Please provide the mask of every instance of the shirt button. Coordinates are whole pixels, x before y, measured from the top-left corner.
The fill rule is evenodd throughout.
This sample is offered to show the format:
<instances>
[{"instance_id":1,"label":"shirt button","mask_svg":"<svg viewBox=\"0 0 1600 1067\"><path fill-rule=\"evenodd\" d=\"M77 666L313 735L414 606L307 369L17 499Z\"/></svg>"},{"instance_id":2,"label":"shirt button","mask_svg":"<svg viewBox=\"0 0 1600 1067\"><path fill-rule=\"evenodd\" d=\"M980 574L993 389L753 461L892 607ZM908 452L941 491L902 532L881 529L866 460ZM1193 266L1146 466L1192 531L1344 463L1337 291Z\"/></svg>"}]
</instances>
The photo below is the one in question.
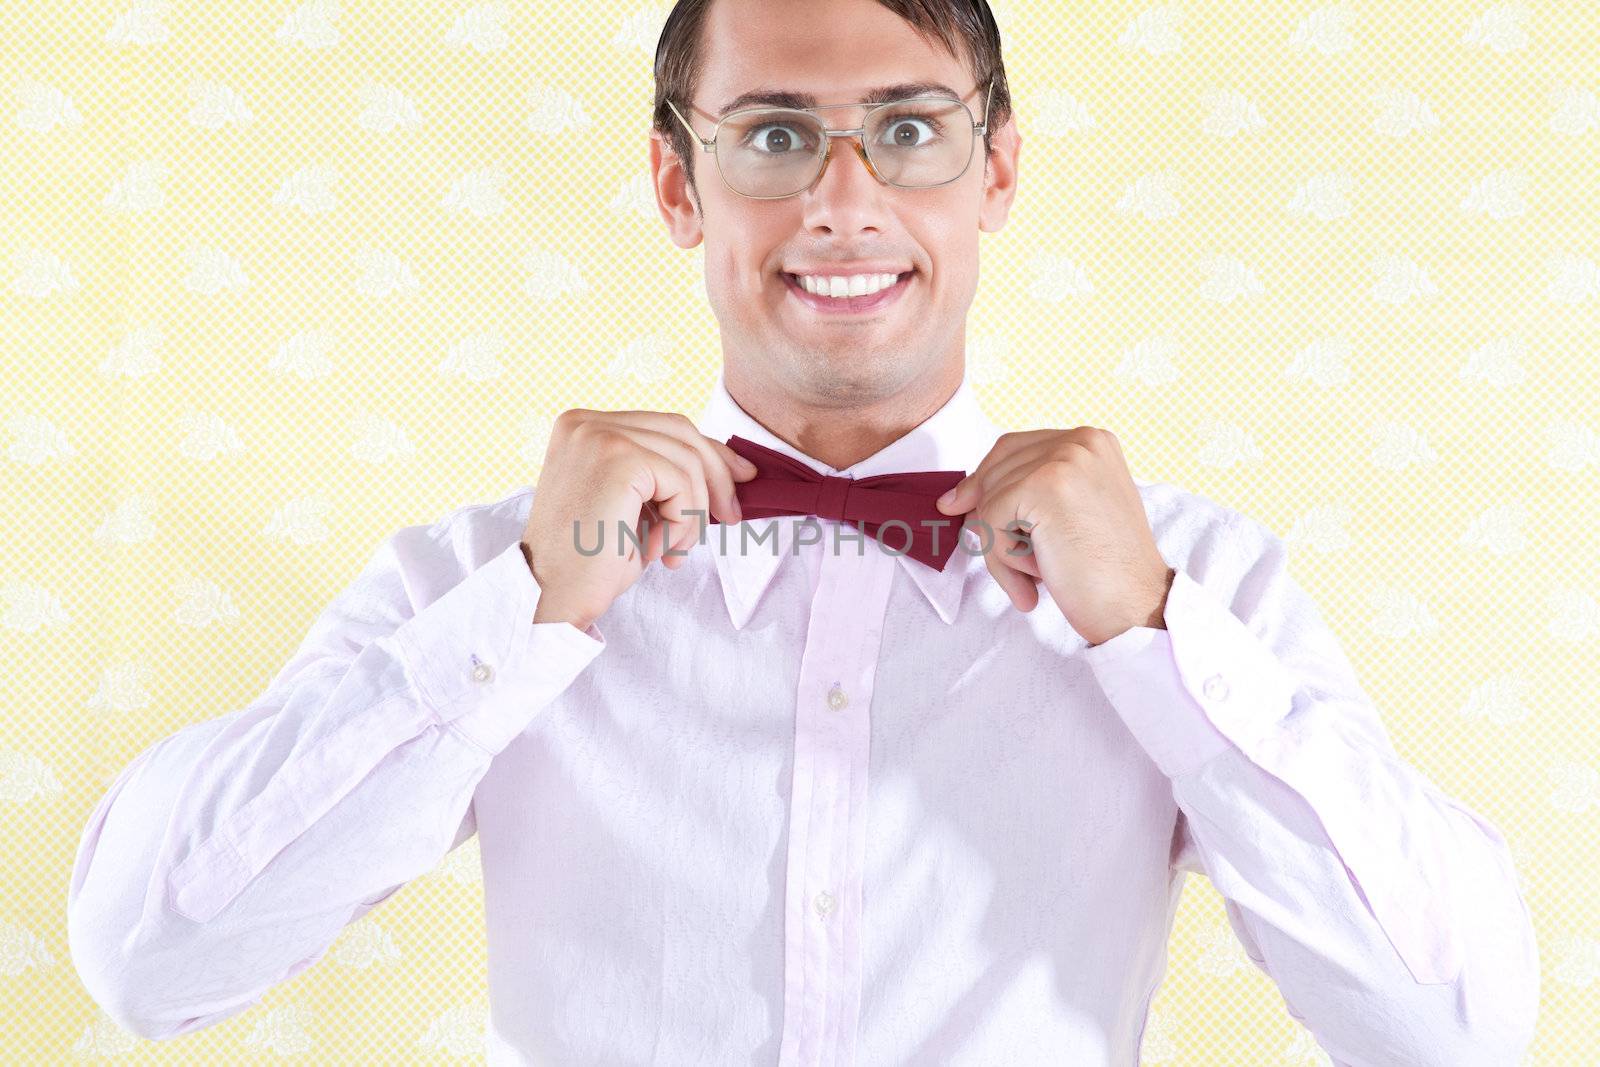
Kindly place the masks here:
<instances>
[{"instance_id":1,"label":"shirt button","mask_svg":"<svg viewBox=\"0 0 1600 1067\"><path fill-rule=\"evenodd\" d=\"M826 918L833 908L835 902L833 897L828 891L823 891L818 894L814 900L814 904L819 916Z\"/></svg>"},{"instance_id":2,"label":"shirt button","mask_svg":"<svg viewBox=\"0 0 1600 1067\"><path fill-rule=\"evenodd\" d=\"M1210 677L1203 683L1203 692L1209 699L1220 702L1228 698L1230 691L1230 687L1223 677L1219 674Z\"/></svg>"},{"instance_id":3,"label":"shirt button","mask_svg":"<svg viewBox=\"0 0 1600 1067\"><path fill-rule=\"evenodd\" d=\"M472 658L475 665L472 672L474 680L481 683L489 681L493 676L493 668L489 663L481 661L474 655Z\"/></svg>"},{"instance_id":4,"label":"shirt button","mask_svg":"<svg viewBox=\"0 0 1600 1067\"><path fill-rule=\"evenodd\" d=\"M827 697L827 704L831 709L836 711L841 709L848 703L848 698L837 683L829 690Z\"/></svg>"}]
</instances>

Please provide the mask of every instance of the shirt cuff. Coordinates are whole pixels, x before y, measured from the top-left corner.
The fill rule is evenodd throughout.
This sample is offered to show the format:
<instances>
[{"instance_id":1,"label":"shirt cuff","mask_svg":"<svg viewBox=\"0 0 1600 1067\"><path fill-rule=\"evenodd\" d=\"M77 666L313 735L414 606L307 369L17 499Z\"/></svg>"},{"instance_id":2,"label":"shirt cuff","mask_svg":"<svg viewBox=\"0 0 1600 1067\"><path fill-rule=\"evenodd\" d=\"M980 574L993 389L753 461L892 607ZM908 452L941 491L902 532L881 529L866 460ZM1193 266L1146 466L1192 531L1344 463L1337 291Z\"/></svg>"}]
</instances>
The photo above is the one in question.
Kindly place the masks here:
<instances>
[{"instance_id":1,"label":"shirt cuff","mask_svg":"<svg viewBox=\"0 0 1600 1067\"><path fill-rule=\"evenodd\" d=\"M1105 642L1081 650L1106 695L1129 730L1163 773L1174 779L1193 772L1234 745L1253 758L1279 744L1278 723L1290 712L1295 684L1269 648L1207 588L1177 567L1162 616L1167 628L1134 626Z\"/></svg>"},{"instance_id":2,"label":"shirt cuff","mask_svg":"<svg viewBox=\"0 0 1600 1067\"><path fill-rule=\"evenodd\" d=\"M606 645L604 635L593 622L584 631L565 621L533 622L541 590L516 541L400 626L392 637L407 671L436 722L447 725L492 755L502 751L533 719L539 711L559 695Z\"/></svg>"}]
</instances>

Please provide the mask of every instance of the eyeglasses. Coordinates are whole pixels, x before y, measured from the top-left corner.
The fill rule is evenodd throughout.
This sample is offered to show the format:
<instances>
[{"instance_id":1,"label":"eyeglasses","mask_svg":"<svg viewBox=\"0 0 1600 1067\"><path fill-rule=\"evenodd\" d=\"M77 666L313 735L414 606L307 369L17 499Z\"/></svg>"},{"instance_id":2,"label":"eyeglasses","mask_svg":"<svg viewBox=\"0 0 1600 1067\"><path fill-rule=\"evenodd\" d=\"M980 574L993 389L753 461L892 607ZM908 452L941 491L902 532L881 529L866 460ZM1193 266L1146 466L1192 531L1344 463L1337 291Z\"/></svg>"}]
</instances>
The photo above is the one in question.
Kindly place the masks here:
<instances>
[{"instance_id":1,"label":"eyeglasses","mask_svg":"<svg viewBox=\"0 0 1600 1067\"><path fill-rule=\"evenodd\" d=\"M954 182L967 171L978 135L986 134L993 79L987 87L983 123L975 123L966 103L946 96L924 96L873 104L835 104L801 109L762 107L733 111L719 120L711 138L702 139L670 100L666 102L705 152L713 152L721 178L734 193L754 199L779 199L797 194L811 187L824 171L834 137L850 137L869 172L886 184L900 188L931 188ZM844 107L867 107L860 128L829 130L815 112Z\"/></svg>"}]
</instances>

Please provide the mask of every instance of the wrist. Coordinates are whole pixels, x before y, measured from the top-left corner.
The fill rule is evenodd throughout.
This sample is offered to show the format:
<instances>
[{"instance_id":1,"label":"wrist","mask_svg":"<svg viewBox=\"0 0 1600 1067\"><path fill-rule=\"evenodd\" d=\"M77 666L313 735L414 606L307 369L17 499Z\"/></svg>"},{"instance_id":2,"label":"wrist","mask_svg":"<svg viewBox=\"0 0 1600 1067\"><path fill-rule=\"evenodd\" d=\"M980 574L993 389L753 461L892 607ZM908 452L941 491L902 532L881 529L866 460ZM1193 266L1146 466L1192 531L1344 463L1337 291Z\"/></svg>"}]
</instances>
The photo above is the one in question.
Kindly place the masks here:
<instances>
[{"instance_id":1,"label":"wrist","mask_svg":"<svg viewBox=\"0 0 1600 1067\"><path fill-rule=\"evenodd\" d=\"M1136 627L1142 627L1165 630L1165 611L1169 592L1177 571L1169 566L1162 581L1159 601L1152 607L1136 615L1108 635L1094 639L1088 634L1084 635L1089 647L1093 648L1105 643Z\"/></svg>"},{"instance_id":2,"label":"wrist","mask_svg":"<svg viewBox=\"0 0 1600 1067\"><path fill-rule=\"evenodd\" d=\"M541 597L537 605L532 621L536 624L552 622L566 622L581 631L586 631L595 619L583 613L564 608L554 601Z\"/></svg>"},{"instance_id":3,"label":"wrist","mask_svg":"<svg viewBox=\"0 0 1600 1067\"><path fill-rule=\"evenodd\" d=\"M594 620L580 612L564 608L546 585L540 581L533 564L531 553L526 543L519 540L519 547L529 571L540 591L533 618L533 623L560 622L567 622L581 631L586 630Z\"/></svg>"},{"instance_id":4,"label":"wrist","mask_svg":"<svg viewBox=\"0 0 1600 1067\"><path fill-rule=\"evenodd\" d=\"M1144 625L1154 628L1165 629L1164 615L1171 588L1176 576L1176 569L1169 565L1161 581L1159 600L1150 613Z\"/></svg>"}]
</instances>

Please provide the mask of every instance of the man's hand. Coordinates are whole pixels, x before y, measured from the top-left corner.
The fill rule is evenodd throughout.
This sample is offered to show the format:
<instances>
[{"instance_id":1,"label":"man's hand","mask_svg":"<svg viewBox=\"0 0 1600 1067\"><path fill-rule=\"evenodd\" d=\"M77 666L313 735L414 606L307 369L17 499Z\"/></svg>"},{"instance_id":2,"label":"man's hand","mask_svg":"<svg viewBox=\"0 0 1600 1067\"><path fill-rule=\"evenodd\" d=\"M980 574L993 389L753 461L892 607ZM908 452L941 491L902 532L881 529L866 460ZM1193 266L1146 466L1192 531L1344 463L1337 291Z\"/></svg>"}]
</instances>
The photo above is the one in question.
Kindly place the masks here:
<instances>
[{"instance_id":1,"label":"man's hand","mask_svg":"<svg viewBox=\"0 0 1600 1067\"><path fill-rule=\"evenodd\" d=\"M557 416L522 540L525 555L541 591L534 622L566 621L583 630L600 617L651 561L659 559L670 569L677 567L712 517L725 524L742 519L733 483L754 477L757 468L722 442L707 437L683 414L633 410L613 412L573 408ZM644 547L619 551L619 529L628 526ZM598 541L602 551L591 552Z\"/></svg>"},{"instance_id":2,"label":"man's hand","mask_svg":"<svg viewBox=\"0 0 1600 1067\"><path fill-rule=\"evenodd\" d=\"M1162 616L1174 573L1156 546L1139 493L1113 433L1090 426L1067 430L1045 429L1002 434L977 468L937 504L943 513L985 522L995 535L985 557L989 570L1020 611L1031 611L1038 603L1038 584L1041 580L1075 631L1096 646L1136 625L1164 628Z\"/></svg>"}]
</instances>

